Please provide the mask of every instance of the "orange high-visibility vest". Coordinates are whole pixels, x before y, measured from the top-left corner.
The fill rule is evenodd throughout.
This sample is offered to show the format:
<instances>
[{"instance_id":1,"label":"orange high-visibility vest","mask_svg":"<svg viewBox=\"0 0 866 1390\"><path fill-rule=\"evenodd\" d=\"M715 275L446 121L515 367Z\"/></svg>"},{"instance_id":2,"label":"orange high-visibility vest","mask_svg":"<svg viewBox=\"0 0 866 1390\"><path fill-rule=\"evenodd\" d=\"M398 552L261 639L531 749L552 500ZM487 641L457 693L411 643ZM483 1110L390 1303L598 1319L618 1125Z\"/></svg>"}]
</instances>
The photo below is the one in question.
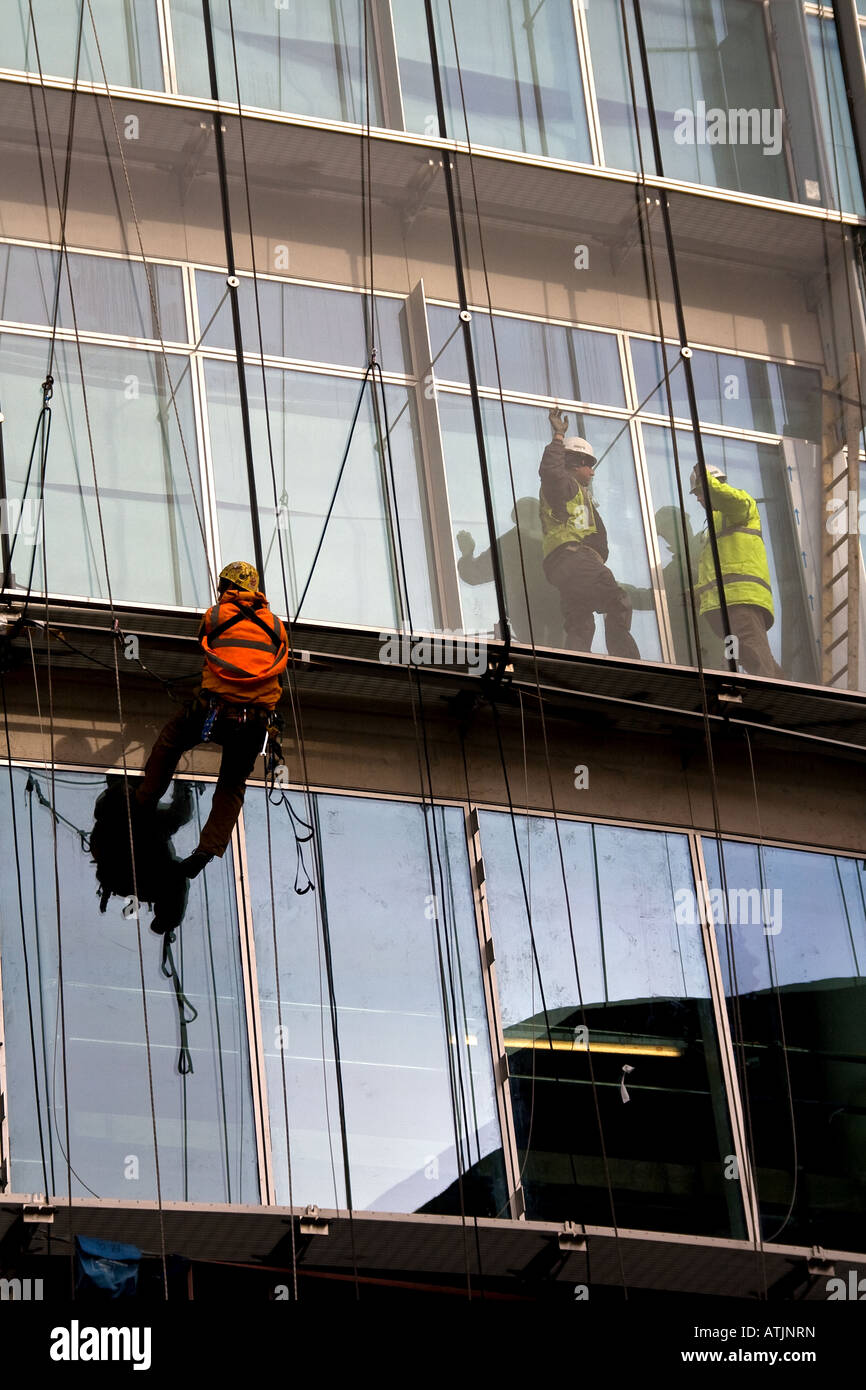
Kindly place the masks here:
<instances>
[{"instance_id":1,"label":"orange high-visibility vest","mask_svg":"<svg viewBox=\"0 0 866 1390\"><path fill-rule=\"evenodd\" d=\"M269 609L265 596L261 592L229 591L204 615L201 642L209 670L222 681L231 682L231 690L237 690L239 694L261 688L263 684L276 677L287 665L289 652L287 636L282 623Z\"/></svg>"}]
</instances>

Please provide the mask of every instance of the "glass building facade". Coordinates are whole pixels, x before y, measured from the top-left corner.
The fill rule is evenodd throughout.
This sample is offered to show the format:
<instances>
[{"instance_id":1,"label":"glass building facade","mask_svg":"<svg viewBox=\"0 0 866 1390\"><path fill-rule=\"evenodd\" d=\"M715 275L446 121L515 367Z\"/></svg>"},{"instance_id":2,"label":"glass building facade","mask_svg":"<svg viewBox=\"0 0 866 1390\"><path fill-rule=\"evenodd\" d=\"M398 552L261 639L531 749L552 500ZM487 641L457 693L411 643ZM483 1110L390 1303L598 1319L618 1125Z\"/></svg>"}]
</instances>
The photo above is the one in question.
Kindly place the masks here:
<instances>
[{"instance_id":1,"label":"glass building facade","mask_svg":"<svg viewBox=\"0 0 866 1390\"><path fill-rule=\"evenodd\" d=\"M296 638L342 654L396 632L479 636L510 658L557 663L557 695L575 693L588 670L613 701L653 680L684 681L697 719L707 671L767 700L845 696L855 713L866 690L864 193L860 115L866 104L866 5L805 0L332 0L332 4L212 0L213 73L200 0L12 0L0 65L8 202L0 229L0 385L4 603L114 622L118 608L169 634L192 632L224 563L261 548L262 586ZM859 830L818 811L816 832L762 833L760 812L691 801L691 742L648 811L643 766L625 745L609 757L636 798L604 813L509 787L491 737L475 795L458 740L434 752L430 796L391 791L390 773L415 758L386 725L372 732L346 678L344 722L358 746L382 742L382 780L335 764L310 787L299 773L279 799L253 779L230 851L191 886L181 949L193 1074L177 1074L177 1002L166 976L140 970L135 915L116 900L100 915L88 840L96 798L127 765L106 728L123 718L110 702L69 724L86 756L48 748L42 705L23 753L7 729L0 826L17 868L0 883L0 1192L143 1202L160 1201L566 1223L711 1240L865 1251L862 986L866 916ZM627 597L637 657L611 660L603 621L580 650L548 570L538 475L555 408L598 458L589 498L606 526L609 569ZM213 777L184 772L188 811L174 848L188 854L211 801ZM766 635L769 666L741 652L728 608L744 607ZM727 481L741 511L708 511L696 483L704 466ZM726 540L748 529L761 574L740 574ZM52 376L50 446L40 462L38 419L46 373ZM829 716L814 715L814 737L846 736ZM680 814L667 793L680 775L690 801ZM583 740L613 738L601 715Z\"/></svg>"}]
</instances>

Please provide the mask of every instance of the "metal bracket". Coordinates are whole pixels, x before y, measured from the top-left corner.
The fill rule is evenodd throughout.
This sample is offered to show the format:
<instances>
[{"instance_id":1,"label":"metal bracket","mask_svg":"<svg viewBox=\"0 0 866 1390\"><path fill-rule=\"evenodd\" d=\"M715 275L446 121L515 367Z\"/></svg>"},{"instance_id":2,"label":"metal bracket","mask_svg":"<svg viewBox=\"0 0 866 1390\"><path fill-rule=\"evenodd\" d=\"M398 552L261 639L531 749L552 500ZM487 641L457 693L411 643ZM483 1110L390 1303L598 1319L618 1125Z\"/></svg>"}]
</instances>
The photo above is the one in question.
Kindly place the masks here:
<instances>
[{"instance_id":1,"label":"metal bracket","mask_svg":"<svg viewBox=\"0 0 866 1390\"><path fill-rule=\"evenodd\" d=\"M33 1194L31 1201L23 1204L22 1211L22 1219L25 1224L54 1224L55 1210L45 1198L37 1194Z\"/></svg>"},{"instance_id":2,"label":"metal bracket","mask_svg":"<svg viewBox=\"0 0 866 1390\"><path fill-rule=\"evenodd\" d=\"M835 1266L833 1262L827 1259L824 1250L819 1246L814 1246L811 1250L807 1263L807 1269L810 1276L823 1276L832 1277L835 1273Z\"/></svg>"},{"instance_id":3,"label":"metal bracket","mask_svg":"<svg viewBox=\"0 0 866 1390\"><path fill-rule=\"evenodd\" d=\"M564 1252L585 1252L587 1248L586 1237L577 1223L569 1221L565 1223L562 1229L558 1233L558 1245L560 1250Z\"/></svg>"},{"instance_id":4,"label":"metal bracket","mask_svg":"<svg viewBox=\"0 0 866 1390\"><path fill-rule=\"evenodd\" d=\"M329 1236L329 1222L320 1216L320 1210L316 1204L308 1204L299 1222L300 1233L307 1236L320 1235Z\"/></svg>"}]
</instances>

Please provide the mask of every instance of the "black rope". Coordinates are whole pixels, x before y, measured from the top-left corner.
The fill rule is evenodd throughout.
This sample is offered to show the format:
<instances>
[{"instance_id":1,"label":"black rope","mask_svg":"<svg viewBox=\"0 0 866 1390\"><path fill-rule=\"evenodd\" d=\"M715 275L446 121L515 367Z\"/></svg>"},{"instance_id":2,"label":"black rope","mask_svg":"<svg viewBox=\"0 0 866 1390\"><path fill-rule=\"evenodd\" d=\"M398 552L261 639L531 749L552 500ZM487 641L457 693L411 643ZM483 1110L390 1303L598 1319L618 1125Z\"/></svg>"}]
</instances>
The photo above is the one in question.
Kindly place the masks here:
<instances>
[{"instance_id":1,"label":"black rope","mask_svg":"<svg viewBox=\"0 0 866 1390\"><path fill-rule=\"evenodd\" d=\"M471 328L471 314L469 310L459 229L450 148L444 148L441 152L453 253L455 274L466 359L474 428L478 453L486 521L491 542L490 553L499 622L504 641L504 647L498 658L497 679L501 679L508 663L511 635L500 556L498 551L495 513L488 464L482 413ZM448 135L432 0L424 0L428 40L430 50L434 91L440 140L447 141Z\"/></svg>"},{"instance_id":2,"label":"black rope","mask_svg":"<svg viewBox=\"0 0 866 1390\"><path fill-rule=\"evenodd\" d=\"M213 119L215 146L221 203L234 342L237 367L239 397L250 503L250 518L256 564L259 574L263 577L264 566L254 462L249 404L245 368L239 296L239 283L235 265L227 171L221 112L219 108L219 92L210 5L209 0L202 0L202 4L211 96L217 107Z\"/></svg>"},{"instance_id":3,"label":"black rope","mask_svg":"<svg viewBox=\"0 0 866 1390\"><path fill-rule=\"evenodd\" d=\"M309 574L296 609L293 622L297 622L312 579L325 538L328 525L332 514L341 480L348 458L365 391L370 380L373 367L372 359L365 371L352 417L345 446L319 540L310 568Z\"/></svg>"},{"instance_id":4,"label":"black rope","mask_svg":"<svg viewBox=\"0 0 866 1390\"><path fill-rule=\"evenodd\" d=\"M692 363L692 350L689 346L668 193L664 188L658 188L658 201L661 212L681 356L684 368L686 390L693 433L698 471L707 508L708 533L716 576L724 632L730 635L731 629L717 537L713 520L712 492L709 485ZM655 109L648 51L642 17L641 0L633 0L633 8L655 165L658 177L665 178L657 115ZM737 673L737 659L732 654L728 658L731 671ZM661 349L664 358L665 344L662 338Z\"/></svg>"},{"instance_id":5,"label":"black rope","mask_svg":"<svg viewBox=\"0 0 866 1390\"><path fill-rule=\"evenodd\" d=\"M180 1038L180 1048L177 1065L178 1072L182 1075L192 1074L194 1070L189 1048L188 1027L198 1016L198 1012L184 994L181 980L176 966L170 944L175 940L175 933L168 933L164 936L161 966L162 975L172 980L178 1007ZM187 1017L187 1009L191 1016Z\"/></svg>"}]
</instances>

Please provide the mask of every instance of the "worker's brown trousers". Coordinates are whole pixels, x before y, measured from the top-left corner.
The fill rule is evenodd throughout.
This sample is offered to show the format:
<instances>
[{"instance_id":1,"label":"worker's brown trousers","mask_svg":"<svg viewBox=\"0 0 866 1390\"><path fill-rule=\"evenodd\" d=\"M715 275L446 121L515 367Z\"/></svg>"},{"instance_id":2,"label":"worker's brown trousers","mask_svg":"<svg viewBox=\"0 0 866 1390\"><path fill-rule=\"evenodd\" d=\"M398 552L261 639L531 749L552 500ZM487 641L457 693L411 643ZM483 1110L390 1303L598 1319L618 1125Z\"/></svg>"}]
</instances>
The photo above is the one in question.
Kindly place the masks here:
<instances>
[{"instance_id":1,"label":"worker's brown trousers","mask_svg":"<svg viewBox=\"0 0 866 1390\"><path fill-rule=\"evenodd\" d=\"M233 716L232 706L223 705L213 725L209 740L222 746L222 756L210 814L201 832L198 850L222 857L228 844L242 807L248 778L262 749L272 711L263 706L248 706L246 721ZM167 723L157 738L146 764L143 779L135 795L141 805L155 807L169 787L181 755L201 743L202 727L209 710L208 700L197 697Z\"/></svg>"}]
</instances>

